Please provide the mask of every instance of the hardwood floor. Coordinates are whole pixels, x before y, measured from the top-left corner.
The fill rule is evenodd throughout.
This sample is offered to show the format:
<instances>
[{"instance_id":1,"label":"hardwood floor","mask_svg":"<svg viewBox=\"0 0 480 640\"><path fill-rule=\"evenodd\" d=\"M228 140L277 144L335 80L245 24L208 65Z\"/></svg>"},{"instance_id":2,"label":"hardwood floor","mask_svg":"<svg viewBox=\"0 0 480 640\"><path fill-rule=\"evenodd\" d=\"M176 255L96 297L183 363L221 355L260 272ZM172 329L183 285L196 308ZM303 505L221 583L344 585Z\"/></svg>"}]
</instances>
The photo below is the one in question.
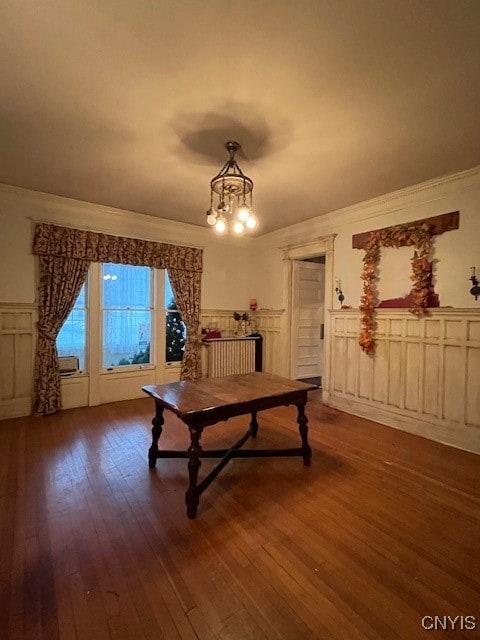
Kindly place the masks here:
<instances>
[{"instance_id":1,"label":"hardwood floor","mask_svg":"<svg viewBox=\"0 0 480 640\"><path fill-rule=\"evenodd\" d=\"M0 423L0 599L0 638L12 640L128 639L175 640L312 640L415 640L423 638L480 638L480 457L322 407L319 392L313 392L307 407L313 456L310 469L303 466L301 458L233 459L202 496L196 521L186 519L184 497L187 481L186 460L158 460L156 470L149 470L147 460L153 404L150 398L62 412L51 417L8 420ZM259 413L259 436L251 446L297 446L298 434L293 406ZM207 429L201 442L205 446L226 447L247 429L245 416ZM168 412L160 446L185 448L189 439L184 425ZM422 629L423 616L428 627L437 616L475 616L476 631L458 617L455 631ZM204 459L200 476L215 463Z\"/></svg>"}]
</instances>

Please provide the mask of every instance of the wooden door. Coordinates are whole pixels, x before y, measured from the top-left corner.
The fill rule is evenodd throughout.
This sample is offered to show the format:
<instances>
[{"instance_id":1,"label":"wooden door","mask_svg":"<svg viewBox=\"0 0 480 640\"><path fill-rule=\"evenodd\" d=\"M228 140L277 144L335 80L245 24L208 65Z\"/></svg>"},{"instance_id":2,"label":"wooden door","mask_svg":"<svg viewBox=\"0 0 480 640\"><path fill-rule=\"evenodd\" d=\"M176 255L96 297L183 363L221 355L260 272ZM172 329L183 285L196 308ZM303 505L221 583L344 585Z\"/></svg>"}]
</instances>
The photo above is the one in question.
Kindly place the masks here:
<instances>
[{"instance_id":1,"label":"wooden door","mask_svg":"<svg viewBox=\"0 0 480 640\"><path fill-rule=\"evenodd\" d=\"M293 261L292 296L293 303L292 312L291 376L296 379L321 377L323 369L323 334L325 286L325 265L317 262L303 261Z\"/></svg>"}]
</instances>

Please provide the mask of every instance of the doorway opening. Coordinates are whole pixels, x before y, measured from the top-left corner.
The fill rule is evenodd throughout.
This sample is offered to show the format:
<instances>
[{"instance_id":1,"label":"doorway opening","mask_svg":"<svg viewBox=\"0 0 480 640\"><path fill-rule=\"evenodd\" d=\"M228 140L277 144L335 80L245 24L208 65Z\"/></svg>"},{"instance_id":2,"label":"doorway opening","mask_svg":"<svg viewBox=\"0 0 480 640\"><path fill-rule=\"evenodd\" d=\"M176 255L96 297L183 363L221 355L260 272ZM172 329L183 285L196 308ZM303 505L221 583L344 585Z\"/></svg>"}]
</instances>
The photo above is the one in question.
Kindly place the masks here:
<instances>
[{"instance_id":1,"label":"doorway opening","mask_svg":"<svg viewBox=\"0 0 480 640\"><path fill-rule=\"evenodd\" d=\"M280 247L284 252L284 291L286 303L286 330L288 347L286 354L288 361L285 368L289 377L293 379L304 379L321 378L321 385L324 392L329 393L330 383L330 348L328 323L329 313L333 305L334 277L333 273L334 257L334 244L336 233L315 238L309 242L290 244ZM323 277L322 281L323 293L311 294L310 298L316 295L317 305L322 307L321 321L317 323L318 329L316 329L319 343L317 358L319 369L315 372L310 371L306 374L299 370L296 353L299 335L298 331L300 307L298 279L295 272L302 266L308 265L315 270L315 266L323 269Z\"/></svg>"},{"instance_id":2,"label":"doorway opening","mask_svg":"<svg viewBox=\"0 0 480 640\"><path fill-rule=\"evenodd\" d=\"M324 367L324 328L325 306L325 254L294 260L292 266L291 350L291 376L298 380L316 384L321 387Z\"/></svg>"}]
</instances>

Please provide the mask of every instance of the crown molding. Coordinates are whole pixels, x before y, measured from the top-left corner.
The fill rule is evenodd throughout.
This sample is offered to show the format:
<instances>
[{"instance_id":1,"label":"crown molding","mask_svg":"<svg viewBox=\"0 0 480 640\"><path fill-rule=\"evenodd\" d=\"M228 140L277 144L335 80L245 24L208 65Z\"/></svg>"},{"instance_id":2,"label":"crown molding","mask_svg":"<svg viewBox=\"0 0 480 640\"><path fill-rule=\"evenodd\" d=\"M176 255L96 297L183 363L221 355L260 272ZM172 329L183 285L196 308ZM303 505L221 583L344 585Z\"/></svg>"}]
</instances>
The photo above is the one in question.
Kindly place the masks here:
<instances>
[{"instance_id":1,"label":"crown molding","mask_svg":"<svg viewBox=\"0 0 480 640\"><path fill-rule=\"evenodd\" d=\"M71 226L86 228L93 231L111 233L113 224L120 222L132 225L135 238L145 234L145 239L154 239L202 248L220 242L224 245L249 245L280 246L287 243L293 244L304 241L306 231L310 238L313 234L323 235L330 230L338 230L339 223L360 222L400 211L413 202L417 204L438 201L461 184L463 189L471 189L480 188L480 165L470 169L433 179L317 216L275 231L255 236L244 236L214 235L211 229L204 227L161 218L148 214L120 209L0 183L0 193L39 205L43 208L46 218L39 221L64 224L65 212L88 217L95 213L94 224L90 219L82 224L78 219ZM184 236L188 237L189 242L185 243Z\"/></svg>"},{"instance_id":2,"label":"crown molding","mask_svg":"<svg viewBox=\"0 0 480 640\"><path fill-rule=\"evenodd\" d=\"M324 235L329 231L338 230L339 224L345 224L366 221L404 210L409 204L424 204L441 200L461 184L463 190L480 189L480 165L470 169L436 178L414 185L333 211L309 219L257 237L265 246L274 246L278 247L285 243L293 244L304 241L306 232L310 238L314 234Z\"/></svg>"}]
</instances>

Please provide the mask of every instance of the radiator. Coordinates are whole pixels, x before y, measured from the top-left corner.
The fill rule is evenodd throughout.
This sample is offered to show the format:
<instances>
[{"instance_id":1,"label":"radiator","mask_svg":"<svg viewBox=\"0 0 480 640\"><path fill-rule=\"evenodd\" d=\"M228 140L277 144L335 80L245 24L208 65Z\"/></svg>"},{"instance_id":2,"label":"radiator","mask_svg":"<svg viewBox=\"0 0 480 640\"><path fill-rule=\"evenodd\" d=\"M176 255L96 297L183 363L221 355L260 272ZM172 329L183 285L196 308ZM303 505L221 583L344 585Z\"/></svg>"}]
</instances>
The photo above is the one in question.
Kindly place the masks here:
<instances>
[{"instance_id":1,"label":"radiator","mask_svg":"<svg viewBox=\"0 0 480 640\"><path fill-rule=\"evenodd\" d=\"M214 339L205 341L208 345L208 377L219 377L228 375L248 373L255 371L255 338L233 338L231 339Z\"/></svg>"}]
</instances>

